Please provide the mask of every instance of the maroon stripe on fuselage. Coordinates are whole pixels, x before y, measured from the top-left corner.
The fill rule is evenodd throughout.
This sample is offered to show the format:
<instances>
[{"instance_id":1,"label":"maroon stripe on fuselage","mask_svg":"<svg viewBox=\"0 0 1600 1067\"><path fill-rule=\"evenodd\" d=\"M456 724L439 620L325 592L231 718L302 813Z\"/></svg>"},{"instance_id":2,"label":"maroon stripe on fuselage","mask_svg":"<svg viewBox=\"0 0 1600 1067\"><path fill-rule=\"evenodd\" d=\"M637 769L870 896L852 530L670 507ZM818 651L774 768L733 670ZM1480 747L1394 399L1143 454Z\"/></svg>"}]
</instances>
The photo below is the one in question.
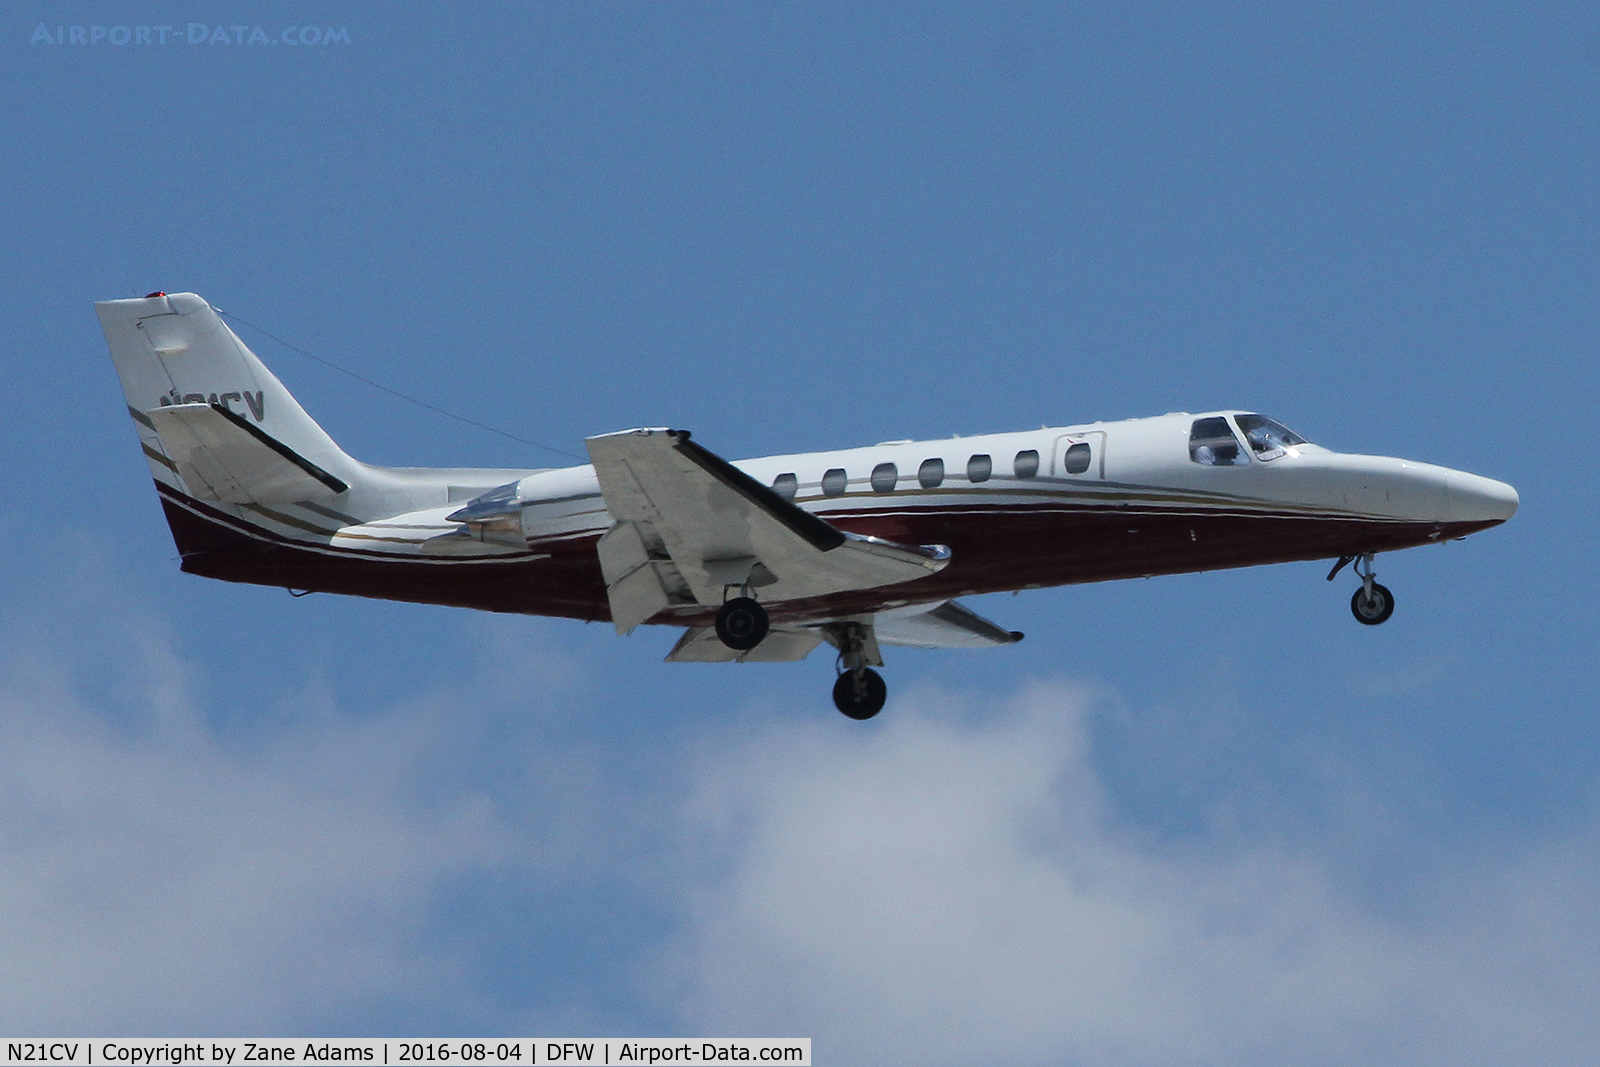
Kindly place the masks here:
<instances>
[{"instance_id":1,"label":"maroon stripe on fuselage","mask_svg":"<svg viewBox=\"0 0 1600 1067\"><path fill-rule=\"evenodd\" d=\"M500 559L390 557L298 542L233 518L162 485L162 505L181 555L183 572L228 581L483 610L601 620L610 620L603 579L592 541L541 557L530 554Z\"/></svg>"},{"instance_id":2,"label":"maroon stripe on fuselage","mask_svg":"<svg viewBox=\"0 0 1600 1067\"><path fill-rule=\"evenodd\" d=\"M774 618L817 619L874 611L887 600L931 601L982 593L1332 558L1355 553L1390 551L1461 537L1500 524L1496 522L1440 523L1224 510L1171 510L1147 506L1091 507L1051 504L989 508L954 508L920 514L902 510L889 515L832 512L826 518L840 528L904 543L948 545L952 552L951 564L937 574L899 586L786 603L773 610Z\"/></svg>"},{"instance_id":3,"label":"maroon stripe on fuselage","mask_svg":"<svg viewBox=\"0 0 1600 1067\"><path fill-rule=\"evenodd\" d=\"M1080 506L1052 503L833 511L824 516L840 529L908 544L944 544L952 549L952 561L942 572L901 585L770 605L774 621L801 621L873 612L889 601L930 601L997 591L1330 558L1352 553L1390 551L1460 537L1499 523L1438 523L1225 510L1177 510L1148 506ZM164 507L187 572L225 580L487 610L599 620L610 617L593 535L538 543L545 558L514 557L500 560L398 557L307 545L242 522L162 485ZM655 620L683 625L710 623L710 608Z\"/></svg>"}]
</instances>

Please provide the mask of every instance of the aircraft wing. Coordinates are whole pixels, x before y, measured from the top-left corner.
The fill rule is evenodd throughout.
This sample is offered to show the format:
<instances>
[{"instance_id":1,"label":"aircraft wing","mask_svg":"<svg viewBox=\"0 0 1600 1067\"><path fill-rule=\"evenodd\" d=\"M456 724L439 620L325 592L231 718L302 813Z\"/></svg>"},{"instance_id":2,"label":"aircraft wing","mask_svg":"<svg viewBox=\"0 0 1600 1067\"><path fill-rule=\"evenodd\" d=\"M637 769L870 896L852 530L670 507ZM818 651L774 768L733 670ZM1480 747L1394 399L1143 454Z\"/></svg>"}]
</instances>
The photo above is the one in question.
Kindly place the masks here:
<instances>
[{"instance_id":1,"label":"aircraft wing","mask_svg":"<svg viewBox=\"0 0 1600 1067\"><path fill-rule=\"evenodd\" d=\"M753 649L741 652L723 644L712 627L689 627L665 659L668 662L791 662L802 660L824 640L823 630L816 628L771 628L762 642Z\"/></svg>"},{"instance_id":2,"label":"aircraft wing","mask_svg":"<svg viewBox=\"0 0 1600 1067\"><path fill-rule=\"evenodd\" d=\"M953 600L890 610L859 618L832 620L797 626L774 626L759 646L744 653L724 646L710 626L689 628L665 659L669 662L789 662L803 659L825 639L837 645L839 628L852 625L859 627L857 635L866 643L868 662L881 663L877 644L929 648L980 648L1013 644L1023 639L1023 633L1006 630Z\"/></svg>"},{"instance_id":3,"label":"aircraft wing","mask_svg":"<svg viewBox=\"0 0 1600 1067\"><path fill-rule=\"evenodd\" d=\"M161 445L190 492L198 498L230 503L280 503L334 496L350 487L229 409L204 403L191 403L152 409L144 414L160 439Z\"/></svg>"},{"instance_id":4,"label":"aircraft wing","mask_svg":"<svg viewBox=\"0 0 1600 1067\"><path fill-rule=\"evenodd\" d=\"M1015 643L1023 638L1022 632L1006 630L953 600L934 605L920 605L877 613L873 623L877 641L882 644L927 648L968 648L991 647Z\"/></svg>"},{"instance_id":5,"label":"aircraft wing","mask_svg":"<svg viewBox=\"0 0 1600 1067\"><path fill-rule=\"evenodd\" d=\"M761 599L773 602L896 584L934 573L946 564L950 552L941 546L909 546L847 533L785 499L723 459L692 442L687 431L642 428L590 438L586 441L607 509L616 523L600 541L599 552L616 629L624 633L671 605L720 605L728 586L757 587Z\"/></svg>"}]
</instances>

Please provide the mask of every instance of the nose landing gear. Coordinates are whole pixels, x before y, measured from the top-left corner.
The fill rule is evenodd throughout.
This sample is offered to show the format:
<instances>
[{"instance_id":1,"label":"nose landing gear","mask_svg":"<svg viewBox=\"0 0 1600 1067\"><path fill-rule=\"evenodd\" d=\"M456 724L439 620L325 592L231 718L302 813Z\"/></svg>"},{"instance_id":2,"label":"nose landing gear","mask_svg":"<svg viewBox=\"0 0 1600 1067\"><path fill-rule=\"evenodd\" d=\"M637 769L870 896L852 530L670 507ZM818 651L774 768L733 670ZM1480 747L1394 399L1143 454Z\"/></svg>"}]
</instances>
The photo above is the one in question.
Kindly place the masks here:
<instances>
[{"instance_id":1,"label":"nose landing gear","mask_svg":"<svg viewBox=\"0 0 1600 1067\"><path fill-rule=\"evenodd\" d=\"M1351 610L1357 621L1365 625L1378 625L1388 620L1394 612L1395 600L1391 590L1375 581L1375 571L1373 565L1374 553L1369 552L1356 556L1343 556L1328 575L1329 582L1347 565L1354 562L1354 571L1362 580L1362 586L1356 590L1351 599Z\"/></svg>"}]
</instances>

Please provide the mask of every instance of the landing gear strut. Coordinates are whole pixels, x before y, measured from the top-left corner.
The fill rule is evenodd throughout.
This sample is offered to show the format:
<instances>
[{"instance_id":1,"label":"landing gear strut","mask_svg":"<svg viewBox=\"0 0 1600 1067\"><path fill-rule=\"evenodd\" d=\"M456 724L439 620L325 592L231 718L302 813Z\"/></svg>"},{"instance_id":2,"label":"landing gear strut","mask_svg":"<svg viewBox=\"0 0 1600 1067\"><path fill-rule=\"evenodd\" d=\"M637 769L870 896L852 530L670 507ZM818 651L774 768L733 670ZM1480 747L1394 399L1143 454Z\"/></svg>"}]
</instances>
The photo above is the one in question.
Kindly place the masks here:
<instances>
[{"instance_id":1,"label":"landing gear strut","mask_svg":"<svg viewBox=\"0 0 1600 1067\"><path fill-rule=\"evenodd\" d=\"M758 646L768 633L769 619L766 611L754 598L744 595L724 601L715 618L715 632L723 644L732 649L740 651L748 651Z\"/></svg>"},{"instance_id":2,"label":"landing gear strut","mask_svg":"<svg viewBox=\"0 0 1600 1067\"><path fill-rule=\"evenodd\" d=\"M1357 621L1365 625L1378 625L1388 620L1393 613L1395 606L1394 596L1388 588L1376 582L1373 564L1374 553L1368 552L1360 555L1342 557L1327 577L1331 581L1348 563L1355 562L1354 571L1362 580L1362 585L1355 592L1351 599L1351 610Z\"/></svg>"},{"instance_id":3,"label":"landing gear strut","mask_svg":"<svg viewBox=\"0 0 1600 1067\"><path fill-rule=\"evenodd\" d=\"M848 624L838 632L836 642L840 650L837 663L839 673L833 689L833 699L838 710L848 717L859 721L870 719L880 711L886 702L887 688L883 678L867 664L867 650L862 627L858 624Z\"/></svg>"}]
</instances>

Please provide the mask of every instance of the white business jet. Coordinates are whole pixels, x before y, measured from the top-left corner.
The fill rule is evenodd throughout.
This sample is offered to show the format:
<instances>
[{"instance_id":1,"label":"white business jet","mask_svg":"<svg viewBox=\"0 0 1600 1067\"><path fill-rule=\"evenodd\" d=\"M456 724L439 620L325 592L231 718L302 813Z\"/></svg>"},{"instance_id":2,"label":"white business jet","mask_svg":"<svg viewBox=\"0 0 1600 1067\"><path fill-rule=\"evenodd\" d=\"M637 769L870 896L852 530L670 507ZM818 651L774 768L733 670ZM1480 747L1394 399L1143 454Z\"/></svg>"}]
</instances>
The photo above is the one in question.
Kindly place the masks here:
<instances>
[{"instance_id":1,"label":"white business jet","mask_svg":"<svg viewBox=\"0 0 1600 1067\"><path fill-rule=\"evenodd\" d=\"M881 647L968 648L1012 644L1023 637L972 613L954 598L982 593L1302 560L1336 559L1329 580L1351 562L1360 581L1350 603L1357 620L1373 626L1390 618L1395 598L1374 579L1376 553L1456 539L1507 521L1519 506L1512 486L1480 476L1407 460L1332 452L1257 413L1217 411L728 462L674 429L635 429L588 438L589 466L534 470L390 468L365 464L345 454L197 294L155 294L96 305L185 572L231 581L518 613L611 621L621 634L646 623L682 629L669 662L799 661L824 641L838 651L834 702L847 717L870 719L885 702Z\"/></svg>"}]
</instances>

